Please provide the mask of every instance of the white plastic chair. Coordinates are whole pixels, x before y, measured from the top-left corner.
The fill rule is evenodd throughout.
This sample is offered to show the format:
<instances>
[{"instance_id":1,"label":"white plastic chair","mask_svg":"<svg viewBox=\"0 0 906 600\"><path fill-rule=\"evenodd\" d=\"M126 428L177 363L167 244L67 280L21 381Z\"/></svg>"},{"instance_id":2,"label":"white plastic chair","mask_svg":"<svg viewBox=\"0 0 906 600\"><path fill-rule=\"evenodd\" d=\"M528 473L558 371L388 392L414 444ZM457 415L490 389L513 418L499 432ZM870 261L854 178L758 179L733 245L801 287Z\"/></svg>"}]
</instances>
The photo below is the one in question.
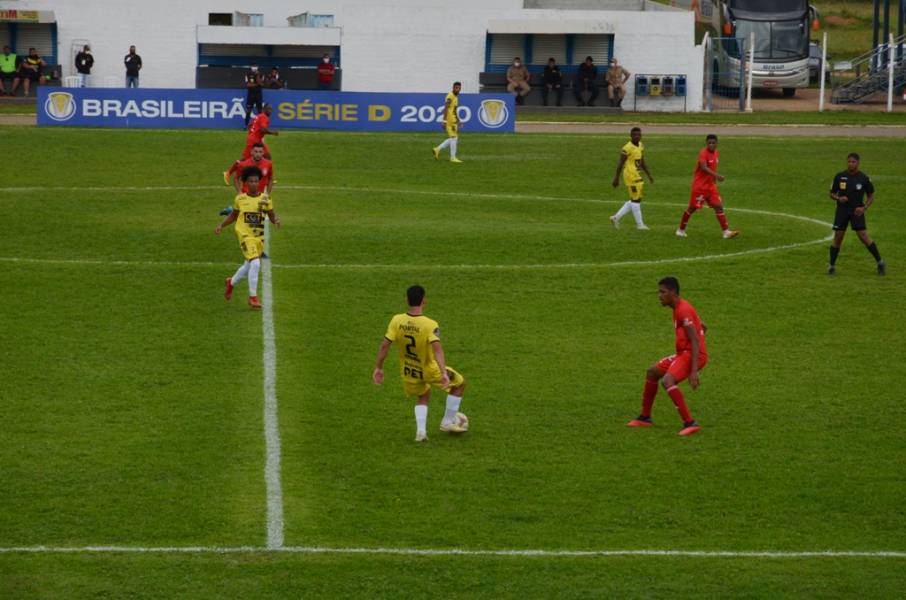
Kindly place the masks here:
<instances>
[{"instance_id":1,"label":"white plastic chair","mask_svg":"<svg viewBox=\"0 0 906 600\"><path fill-rule=\"evenodd\" d=\"M73 76L68 76L64 77L63 84L64 87L70 88L81 87L81 77L77 75Z\"/></svg>"}]
</instances>

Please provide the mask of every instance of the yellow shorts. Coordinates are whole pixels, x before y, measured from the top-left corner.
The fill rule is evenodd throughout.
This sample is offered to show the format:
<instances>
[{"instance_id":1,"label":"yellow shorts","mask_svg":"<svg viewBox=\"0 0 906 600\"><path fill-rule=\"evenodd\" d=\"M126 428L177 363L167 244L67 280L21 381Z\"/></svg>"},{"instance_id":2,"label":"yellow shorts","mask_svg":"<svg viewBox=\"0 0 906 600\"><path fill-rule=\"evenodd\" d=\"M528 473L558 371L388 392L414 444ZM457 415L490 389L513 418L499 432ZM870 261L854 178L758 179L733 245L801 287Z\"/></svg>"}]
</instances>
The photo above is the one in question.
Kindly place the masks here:
<instances>
[{"instance_id":1,"label":"yellow shorts","mask_svg":"<svg viewBox=\"0 0 906 600\"><path fill-rule=\"evenodd\" d=\"M446 369L450 382L448 386L441 388L439 370L429 375L429 379L422 381L415 381L403 380L404 391L407 396L421 396L428 392L432 386L445 391L461 386L465 381L463 376L454 369L448 366Z\"/></svg>"},{"instance_id":2,"label":"yellow shorts","mask_svg":"<svg viewBox=\"0 0 906 600\"><path fill-rule=\"evenodd\" d=\"M263 238L259 238L252 236L247 236L240 239L240 246L245 259L249 261L260 257L263 253L263 247L264 245Z\"/></svg>"},{"instance_id":3,"label":"yellow shorts","mask_svg":"<svg viewBox=\"0 0 906 600\"><path fill-rule=\"evenodd\" d=\"M445 125L446 133L448 137L458 137L458 125L455 123L452 124L448 123Z\"/></svg>"},{"instance_id":4,"label":"yellow shorts","mask_svg":"<svg viewBox=\"0 0 906 600\"><path fill-rule=\"evenodd\" d=\"M641 178L637 180L629 181L623 181L626 185L629 195L630 200L635 201L641 201L643 193L643 182Z\"/></svg>"}]
</instances>

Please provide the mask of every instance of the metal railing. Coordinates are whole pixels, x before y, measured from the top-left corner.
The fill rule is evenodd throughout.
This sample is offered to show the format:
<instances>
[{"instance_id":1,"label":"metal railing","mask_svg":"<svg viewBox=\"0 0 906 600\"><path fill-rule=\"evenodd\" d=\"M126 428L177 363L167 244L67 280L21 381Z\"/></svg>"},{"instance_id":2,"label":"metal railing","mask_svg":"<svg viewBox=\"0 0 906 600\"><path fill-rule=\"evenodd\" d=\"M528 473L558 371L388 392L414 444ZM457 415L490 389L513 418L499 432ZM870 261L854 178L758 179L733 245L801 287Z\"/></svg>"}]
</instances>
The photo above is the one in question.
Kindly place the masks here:
<instances>
[{"instance_id":1,"label":"metal railing","mask_svg":"<svg viewBox=\"0 0 906 600\"><path fill-rule=\"evenodd\" d=\"M831 103L861 103L874 93L888 90L890 82L890 52L893 47L893 84L895 89L906 84L906 35L903 35L868 52L844 64L845 68L838 68L842 63L837 63L832 73L832 84Z\"/></svg>"}]
</instances>

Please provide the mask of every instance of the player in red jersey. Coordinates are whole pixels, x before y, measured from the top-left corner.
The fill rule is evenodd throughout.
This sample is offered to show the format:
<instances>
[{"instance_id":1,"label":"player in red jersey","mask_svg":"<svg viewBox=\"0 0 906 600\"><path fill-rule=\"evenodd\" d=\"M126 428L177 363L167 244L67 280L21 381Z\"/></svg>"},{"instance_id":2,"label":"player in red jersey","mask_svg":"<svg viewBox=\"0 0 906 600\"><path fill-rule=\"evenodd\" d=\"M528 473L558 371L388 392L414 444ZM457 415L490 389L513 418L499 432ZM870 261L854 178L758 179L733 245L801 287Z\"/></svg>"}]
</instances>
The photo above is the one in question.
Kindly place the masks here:
<instances>
[{"instance_id":1,"label":"player in red jersey","mask_svg":"<svg viewBox=\"0 0 906 600\"><path fill-rule=\"evenodd\" d=\"M271 159L269 149L263 140L264 136L270 134L278 136L279 132L269 129L269 117L272 112L272 108L270 104L264 104L262 111L256 116L248 130L246 145L242 155L241 160L246 160L251 158L251 151L255 144L261 144L264 151L264 157L269 160ZM236 171L238 162L236 162L227 171L223 172L223 177L225 185L233 185L233 177L241 171Z\"/></svg>"},{"instance_id":2,"label":"player in red jersey","mask_svg":"<svg viewBox=\"0 0 906 600\"><path fill-rule=\"evenodd\" d=\"M244 172L246 168L254 166L260 170L262 174L257 188L266 196L270 197L274 181L274 173L272 161L264 157L264 144L257 143L252 146L250 158L237 160L225 174L227 183L235 187L237 194L248 192L247 185L239 175ZM220 210L220 215L229 215L232 211L232 205Z\"/></svg>"},{"instance_id":3,"label":"player in red jersey","mask_svg":"<svg viewBox=\"0 0 906 600\"><path fill-rule=\"evenodd\" d=\"M709 134L706 138L706 147L700 151L694 174L692 189L688 206L683 215L679 227L675 232L678 237L686 237L686 226L693 213L707 203L714 211L722 229L724 238L735 238L739 232L730 229L724 211L721 198L718 191L716 183L724 181L725 177L717 172L719 157L717 150L717 135Z\"/></svg>"},{"instance_id":4,"label":"player in red jersey","mask_svg":"<svg viewBox=\"0 0 906 600\"><path fill-rule=\"evenodd\" d=\"M641 415L627 424L630 428L652 426L651 413L659 381L675 405L683 421L683 427L679 432L679 436L688 436L702 429L692 417L678 384L687 378L693 390L699 387L699 370L705 367L707 360L707 353L704 334L707 329L690 303L680 298L680 288L678 280L672 276L659 280L659 299L662 305L672 307L676 338L676 353L660 360L647 370L643 395Z\"/></svg>"}]
</instances>

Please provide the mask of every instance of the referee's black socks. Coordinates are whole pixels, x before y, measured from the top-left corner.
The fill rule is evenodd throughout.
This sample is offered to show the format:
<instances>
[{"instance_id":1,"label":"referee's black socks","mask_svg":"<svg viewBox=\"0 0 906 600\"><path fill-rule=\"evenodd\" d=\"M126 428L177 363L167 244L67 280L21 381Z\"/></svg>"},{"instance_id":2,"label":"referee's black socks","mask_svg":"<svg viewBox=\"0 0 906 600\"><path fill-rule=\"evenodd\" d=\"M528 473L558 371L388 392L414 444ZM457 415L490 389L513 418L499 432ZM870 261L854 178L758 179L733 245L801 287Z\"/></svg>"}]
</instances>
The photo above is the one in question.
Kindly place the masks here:
<instances>
[{"instance_id":1,"label":"referee's black socks","mask_svg":"<svg viewBox=\"0 0 906 600\"><path fill-rule=\"evenodd\" d=\"M882 260L878 250L875 242L872 242L872 245L866 246L869 252L870 252L877 262L879 262ZM832 261L833 263L833 258Z\"/></svg>"},{"instance_id":2,"label":"referee's black socks","mask_svg":"<svg viewBox=\"0 0 906 600\"><path fill-rule=\"evenodd\" d=\"M839 247L831 246L830 247L830 265L835 265L840 249Z\"/></svg>"}]
</instances>

